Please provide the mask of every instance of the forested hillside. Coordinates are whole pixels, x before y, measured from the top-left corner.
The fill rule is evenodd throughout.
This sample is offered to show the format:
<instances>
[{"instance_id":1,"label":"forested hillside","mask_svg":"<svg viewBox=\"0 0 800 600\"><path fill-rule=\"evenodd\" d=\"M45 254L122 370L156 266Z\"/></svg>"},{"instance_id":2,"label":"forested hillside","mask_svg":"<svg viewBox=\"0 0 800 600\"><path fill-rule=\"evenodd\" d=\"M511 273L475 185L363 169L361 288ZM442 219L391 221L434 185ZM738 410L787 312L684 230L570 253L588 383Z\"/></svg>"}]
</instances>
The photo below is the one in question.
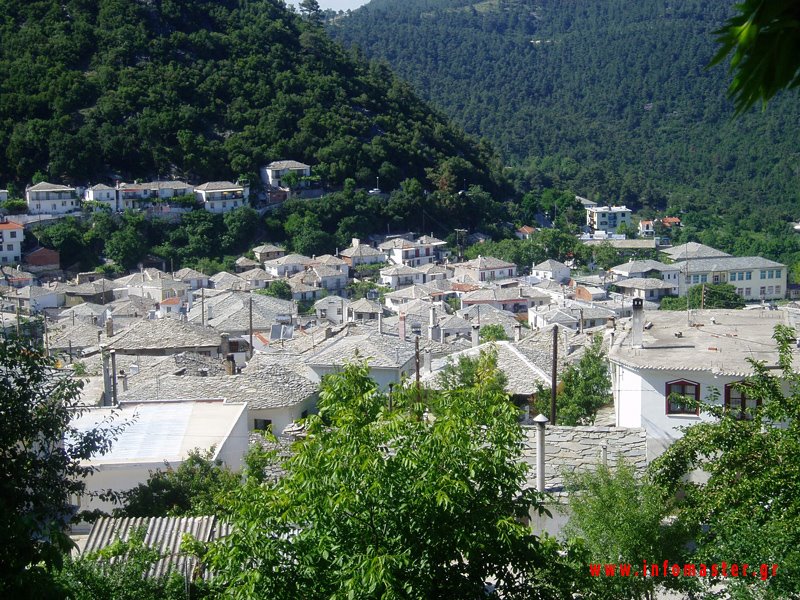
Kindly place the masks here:
<instances>
[{"instance_id":1,"label":"forested hillside","mask_svg":"<svg viewBox=\"0 0 800 600\"><path fill-rule=\"evenodd\" d=\"M431 110L386 68L375 66L344 51L327 36L317 15L289 13L281 0L0 0L0 184L26 184L37 170L53 182L82 183L107 180L115 173L124 178L170 176L199 180L226 179L255 172L259 166L275 159L291 158L311 163L326 183L338 184L348 177L373 185L377 175L389 190L407 177L425 178L425 169L437 167L447 156L464 158L472 178L494 190L490 148L475 143Z\"/></svg>"},{"instance_id":2,"label":"forested hillside","mask_svg":"<svg viewBox=\"0 0 800 600\"><path fill-rule=\"evenodd\" d=\"M733 11L733 1L671 0L373 0L367 6L328 24L335 38L359 47L369 58L381 58L466 129L493 141L505 158L518 164L523 185L568 188L579 194L630 206L689 211L684 220L710 242L733 250L742 229L754 231L739 250L755 250L778 256L788 250L772 246L783 244L788 220L800 217L800 134L800 103L795 92L781 94L763 111L755 110L734 121L732 103L724 96L730 79L724 65L709 70L705 68L717 49L713 33Z\"/></svg>"}]
</instances>

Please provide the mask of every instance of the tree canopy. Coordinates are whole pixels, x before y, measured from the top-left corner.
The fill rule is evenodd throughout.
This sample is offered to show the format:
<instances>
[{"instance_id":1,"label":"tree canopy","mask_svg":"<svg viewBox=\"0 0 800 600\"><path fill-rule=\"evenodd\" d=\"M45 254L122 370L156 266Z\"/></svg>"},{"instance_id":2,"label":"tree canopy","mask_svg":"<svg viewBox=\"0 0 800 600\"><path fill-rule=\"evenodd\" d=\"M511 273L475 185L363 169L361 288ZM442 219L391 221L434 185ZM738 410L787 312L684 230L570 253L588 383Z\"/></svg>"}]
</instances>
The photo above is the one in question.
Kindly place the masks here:
<instances>
[{"instance_id":1,"label":"tree canopy","mask_svg":"<svg viewBox=\"0 0 800 600\"><path fill-rule=\"evenodd\" d=\"M369 377L367 365L351 365L324 380L319 402L319 414L307 417L308 437L296 445L296 455L286 462L287 476L272 486L246 485L233 506L232 534L211 548L208 559L219 583L237 597L370 598L485 598L486 582L491 579L503 598L530 598L534 588L538 598L561 597L571 582L541 581L534 587L538 569L560 564L553 545L539 541L520 520L539 505L533 493L524 489L526 467L518 460L522 436L517 409L509 403L496 377L492 356L483 355L475 367L480 373L472 385L435 393L418 393L415 388L395 388L391 401Z\"/></svg>"}]
</instances>

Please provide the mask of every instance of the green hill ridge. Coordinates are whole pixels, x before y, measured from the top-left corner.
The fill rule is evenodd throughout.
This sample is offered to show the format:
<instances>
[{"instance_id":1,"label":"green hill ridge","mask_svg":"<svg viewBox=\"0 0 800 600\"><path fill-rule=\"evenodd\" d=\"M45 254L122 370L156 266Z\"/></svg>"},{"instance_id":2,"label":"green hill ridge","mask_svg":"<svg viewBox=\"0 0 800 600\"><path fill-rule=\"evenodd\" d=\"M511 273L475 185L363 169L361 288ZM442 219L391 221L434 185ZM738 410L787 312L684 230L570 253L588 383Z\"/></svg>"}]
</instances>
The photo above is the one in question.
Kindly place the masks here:
<instances>
[{"instance_id":1,"label":"green hill ridge","mask_svg":"<svg viewBox=\"0 0 800 600\"><path fill-rule=\"evenodd\" d=\"M26 185L38 170L53 182L80 183L103 181L113 177L176 177L204 181L256 174L258 167L272 160L291 158L310 163L327 184L340 184L348 176L369 185L378 177L389 190L407 177L425 178L425 168L436 168L445 158L464 158L477 180L492 189L491 148L476 143L421 101L409 87L384 67L372 64L332 42L317 21L288 10L280 0L2 0L0 14L0 182Z\"/></svg>"}]
</instances>

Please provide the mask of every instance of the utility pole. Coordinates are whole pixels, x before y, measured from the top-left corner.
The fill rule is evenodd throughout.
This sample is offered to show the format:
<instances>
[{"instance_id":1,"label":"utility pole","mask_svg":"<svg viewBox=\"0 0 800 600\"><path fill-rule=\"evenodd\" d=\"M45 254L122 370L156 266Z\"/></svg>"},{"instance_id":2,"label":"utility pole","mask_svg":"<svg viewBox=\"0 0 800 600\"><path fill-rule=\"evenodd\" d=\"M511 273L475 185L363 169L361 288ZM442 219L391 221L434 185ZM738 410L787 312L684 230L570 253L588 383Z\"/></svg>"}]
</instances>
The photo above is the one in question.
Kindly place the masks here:
<instances>
[{"instance_id":1,"label":"utility pole","mask_svg":"<svg viewBox=\"0 0 800 600\"><path fill-rule=\"evenodd\" d=\"M252 291L249 300L249 339L251 358L254 354L253 341L253 306Z\"/></svg>"},{"instance_id":2,"label":"utility pole","mask_svg":"<svg viewBox=\"0 0 800 600\"><path fill-rule=\"evenodd\" d=\"M419 341L419 336L416 336L415 343L415 361L416 377L417 397L419 402L421 402L420 371L420 364Z\"/></svg>"},{"instance_id":3,"label":"utility pole","mask_svg":"<svg viewBox=\"0 0 800 600\"><path fill-rule=\"evenodd\" d=\"M201 320L202 326L205 326L205 320L204 299L204 287L201 287Z\"/></svg>"},{"instance_id":4,"label":"utility pole","mask_svg":"<svg viewBox=\"0 0 800 600\"><path fill-rule=\"evenodd\" d=\"M556 423L556 406L557 384L557 370L558 348L558 325L553 325L553 335L552 348L553 352L552 359L551 384L551 400L550 421L554 426Z\"/></svg>"}]
</instances>

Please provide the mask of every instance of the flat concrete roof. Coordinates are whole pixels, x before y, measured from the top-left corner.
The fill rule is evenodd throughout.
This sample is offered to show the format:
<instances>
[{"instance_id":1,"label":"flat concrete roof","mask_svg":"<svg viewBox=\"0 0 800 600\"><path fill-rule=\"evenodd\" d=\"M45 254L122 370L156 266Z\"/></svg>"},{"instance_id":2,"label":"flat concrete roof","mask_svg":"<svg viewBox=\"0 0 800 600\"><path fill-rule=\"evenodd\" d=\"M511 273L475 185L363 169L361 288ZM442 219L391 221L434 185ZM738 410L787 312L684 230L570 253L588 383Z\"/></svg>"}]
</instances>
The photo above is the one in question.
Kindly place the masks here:
<instances>
[{"instance_id":1,"label":"flat concrete roof","mask_svg":"<svg viewBox=\"0 0 800 600\"><path fill-rule=\"evenodd\" d=\"M642 348L635 348L632 344L632 333L630 323L625 324L623 331L619 333L609 354L610 361L634 368L646 370L710 372L716 374L742 377L752 374L753 370L748 359L763 361L769 366L777 365L777 348L772 336L775 325L792 325L787 312L782 310L696 310L691 313L691 326L687 320L687 313L683 311L647 311L645 319L653 325L643 331Z\"/></svg>"}]
</instances>

